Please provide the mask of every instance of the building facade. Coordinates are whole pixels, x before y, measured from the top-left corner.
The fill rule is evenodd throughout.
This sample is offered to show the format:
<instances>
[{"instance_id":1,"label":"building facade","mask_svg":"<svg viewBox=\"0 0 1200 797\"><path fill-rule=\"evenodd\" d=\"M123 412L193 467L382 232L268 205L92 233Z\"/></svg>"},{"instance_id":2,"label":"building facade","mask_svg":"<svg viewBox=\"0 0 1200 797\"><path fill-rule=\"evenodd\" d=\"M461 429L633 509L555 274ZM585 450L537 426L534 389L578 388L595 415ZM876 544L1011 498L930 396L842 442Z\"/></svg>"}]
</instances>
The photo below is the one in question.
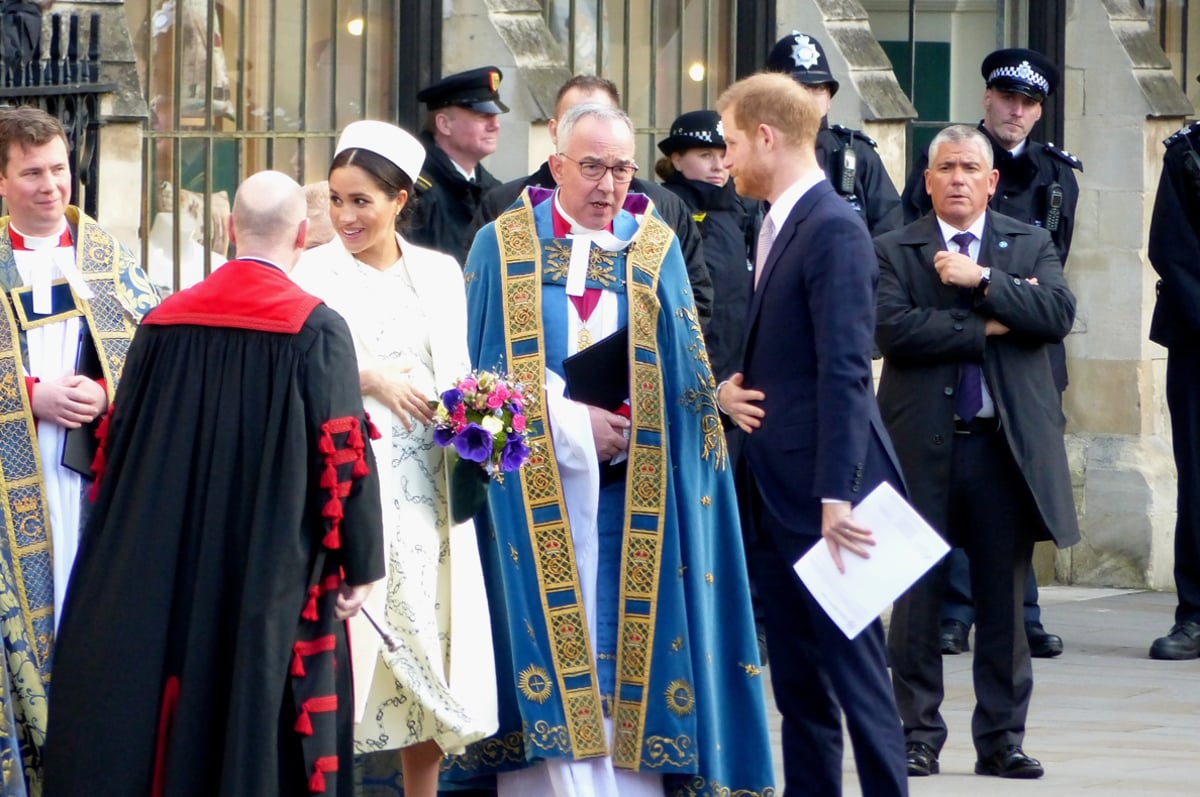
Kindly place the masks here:
<instances>
[{"instance_id":1,"label":"building facade","mask_svg":"<svg viewBox=\"0 0 1200 797\"><path fill-rule=\"evenodd\" d=\"M1175 486L1164 394L1165 351L1146 340L1156 280L1144 251L1164 139L1196 112L1200 15L1188 16L1185 0L679 0L440 0L84 0L56 3L52 11L102 13L106 32L103 71L119 88L106 102L99 218L144 254L154 279L170 289L195 282L230 253L224 227L236 184L262 167L280 169L307 183L324 179L339 128L357 118L382 118L413 128L421 122L415 91L436 76L490 63L504 70L501 94L513 111L502 118L501 151L485 165L504 180L529 172L551 152L544 125L559 84L575 72L598 72L616 81L638 130L638 160L648 167L671 120L681 111L710 107L726 84L759 68L774 40L796 28L821 39L841 84L830 118L873 136L898 187L915 152L945 123L978 121L983 85L977 68L983 53L1000 46L1034 46L1063 64L1064 82L1034 136L1064 145L1086 164L1067 279L1080 300L1077 323L1067 343L1071 381L1065 400L1084 543L1067 552L1040 551L1039 571L1064 583L1171 588Z\"/></svg>"}]
</instances>

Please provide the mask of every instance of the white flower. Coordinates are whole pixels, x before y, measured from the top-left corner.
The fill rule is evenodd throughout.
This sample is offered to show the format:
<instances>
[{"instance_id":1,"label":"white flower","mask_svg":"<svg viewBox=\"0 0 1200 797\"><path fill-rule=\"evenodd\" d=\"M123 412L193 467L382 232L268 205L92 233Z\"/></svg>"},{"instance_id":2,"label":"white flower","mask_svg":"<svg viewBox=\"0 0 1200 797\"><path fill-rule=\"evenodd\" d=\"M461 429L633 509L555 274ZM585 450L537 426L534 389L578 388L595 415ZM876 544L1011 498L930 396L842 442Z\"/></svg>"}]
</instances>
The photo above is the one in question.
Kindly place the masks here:
<instances>
[{"instance_id":1,"label":"white flower","mask_svg":"<svg viewBox=\"0 0 1200 797\"><path fill-rule=\"evenodd\" d=\"M488 415L481 420L480 425L493 436L503 431L504 427L503 420L492 415Z\"/></svg>"}]
</instances>

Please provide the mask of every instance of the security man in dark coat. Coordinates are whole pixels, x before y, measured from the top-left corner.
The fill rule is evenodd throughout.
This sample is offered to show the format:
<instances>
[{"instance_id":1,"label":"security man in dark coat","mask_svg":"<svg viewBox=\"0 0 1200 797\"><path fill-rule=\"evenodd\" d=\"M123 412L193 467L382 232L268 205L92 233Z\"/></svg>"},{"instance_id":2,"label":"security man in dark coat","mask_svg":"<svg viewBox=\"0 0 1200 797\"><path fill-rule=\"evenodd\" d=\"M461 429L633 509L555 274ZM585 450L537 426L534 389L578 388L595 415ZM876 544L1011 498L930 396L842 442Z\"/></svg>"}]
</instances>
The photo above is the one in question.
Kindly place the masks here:
<instances>
[{"instance_id":1,"label":"security man in dark coat","mask_svg":"<svg viewBox=\"0 0 1200 797\"><path fill-rule=\"evenodd\" d=\"M712 281L706 264L701 234L687 206L671 193L652 181L634 178L629 187L629 193L643 194L651 200L664 220L676 233L685 261L701 328L707 330L712 315L714 294ZM583 103L607 103L620 108L619 90L611 80L592 75L576 75L560 87L556 98L555 117L549 121L548 128L552 142L556 143L557 120L570 108ZM468 237L473 240L475 231L494 220L512 204L526 187L533 186L552 189L557 186L547 161L531 175L502 184L485 194L468 232Z\"/></svg>"},{"instance_id":2,"label":"security man in dark coat","mask_svg":"<svg viewBox=\"0 0 1200 797\"><path fill-rule=\"evenodd\" d=\"M424 168L415 185L416 198L406 237L415 244L426 246L450 255L463 265L471 242L469 238L471 223L484 193L501 183L484 169L480 161L495 151L500 125L498 116L510 110L499 98L499 88L503 73L492 65L448 76L420 91L416 97L429 108L425 128L420 137L427 153Z\"/></svg>"},{"instance_id":3,"label":"security man in dark coat","mask_svg":"<svg viewBox=\"0 0 1200 797\"><path fill-rule=\"evenodd\" d=\"M991 209L1016 219L1049 230L1061 261L1066 265L1076 213L1079 190L1074 170L1083 171L1082 161L1051 143L1040 143L1029 139L1030 132L1042 114L1042 104L1059 84L1059 70L1045 55L1026 48L1009 48L991 52L981 63L981 73L986 82L983 104L985 116L978 126L992 142L999 184L990 204ZM909 175L903 194L904 223L916 220L931 209L930 199L924 188L924 173L929 161L923 153ZM1065 385L1065 369L1055 377Z\"/></svg>"},{"instance_id":4,"label":"security man in dark coat","mask_svg":"<svg viewBox=\"0 0 1200 797\"><path fill-rule=\"evenodd\" d=\"M1048 232L987 209L997 181L988 140L973 127L960 125L941 131L931 144L932 164L925 178L935 210L910 225L874 239L880 267L876 341L885 358L877 400L907 481L912 506L949 542L967 548L978 614L974 675L976 706L972 722L977 774L1033 779L1044 774L1040 763L1021 750L1034 675L1019 601L1036 539L1051 539L1062 548L1080 538L1063 435L1065 420L1053 378L1047 346L1070 332L1076 306ZM939 614L945 588L946 568L934 567L895 603L887 642L897 703L904 724L909 775L935 775L948 728L939 711L944 694L939 639Z\"/></svg>"},{"instance_id":5,"label":"security man in dark coat","mask_svg":"<svg viewBox=\"0 0 1200 797\"><path fill-rule=\"evenodd\" d=\"M1164 141L1166 150L1149 232L1148 253L1152 265L1160 277L1149 338L1167 348L1166 395L1170 415L1177 475L1177 512L1174 574L1178 599L1174 625L1168 635L1155 640L1149 652L1150 658L1176 660L1200 657L1200 122L1194 122Z\"/></svg>"},{"instance_id":6,"label":"security man in dark coat","mask_svg":"<svg viewBox=\"0 0 1200 797\"><path fill-rule=\"evenodd\" d=\"M876 142L861 131L838 125L829 125L826 114L840 84L832 75L822 46L814 37L794 31L776 43L768 56L766 70L788 74L810 92L821 107L823 118L816 142L817 159L833 187L861 215L873 237L904 224L898 193L876 150Z\"/></svg>"},{"instance_id":7,"label":"security man in dark coat","mask_svg":"<svg viewBox=\"0 0 1200 797\"><path fill-rule=\"evenodd\" d=\"M996 212L1049 230L1061 263L1066 265L1079 191L1074 171L1082 169L1082 163L1071 154L1052 145L1029 140L1030 131L1041 116L1044 99L1053 93L1059 82L1058 68L1042 54L1022 47L996 50L984 58L980 71L987 84L983 100L984 117L977 127L992 143L994 164L999 174L998 186L989 206ZM953 654L968 650L968 633L975 616L964 554L957 550L951 554L949 588L943 612L943 653ZM1033 657L1048 658L1063 653L1063 639L1042 627L1036 580L1031 569L1026 579L1025 620L1027 634ZM928 158L923 154L910 174L903 194L905 222L912 222L932 209L923 181ZM1061 343L1052 345L1050 353L1055 382L1060 394L1068 386L1065 350Z\"/></svg>"}]
</instances>

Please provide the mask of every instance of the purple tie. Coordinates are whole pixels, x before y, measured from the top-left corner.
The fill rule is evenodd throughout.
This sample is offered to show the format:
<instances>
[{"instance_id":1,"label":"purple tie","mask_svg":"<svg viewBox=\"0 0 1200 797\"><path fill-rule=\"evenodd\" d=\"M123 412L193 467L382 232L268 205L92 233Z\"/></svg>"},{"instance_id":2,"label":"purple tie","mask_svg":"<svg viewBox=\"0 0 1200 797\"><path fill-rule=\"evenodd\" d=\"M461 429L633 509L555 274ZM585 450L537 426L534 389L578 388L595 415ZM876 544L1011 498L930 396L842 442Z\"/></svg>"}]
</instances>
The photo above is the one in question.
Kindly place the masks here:
<instances>
[{"instance_id":1,"label":"purple tie","mask_svg":"<svg viewBox=\"0 0 1200 797\"><path fill-rule=\"evenodd\" d=\"M981 367L975 362L965 362L961 364L957 394L956 413L961 420L968 422L974 419L982 408ZM958 248L958 253L971 257L969 247L975 236L969 232L962 232L953 236L951 240ZM970 307L971 290L963 289L961 293L967 307Z\"/></svg>"}]
</instances>

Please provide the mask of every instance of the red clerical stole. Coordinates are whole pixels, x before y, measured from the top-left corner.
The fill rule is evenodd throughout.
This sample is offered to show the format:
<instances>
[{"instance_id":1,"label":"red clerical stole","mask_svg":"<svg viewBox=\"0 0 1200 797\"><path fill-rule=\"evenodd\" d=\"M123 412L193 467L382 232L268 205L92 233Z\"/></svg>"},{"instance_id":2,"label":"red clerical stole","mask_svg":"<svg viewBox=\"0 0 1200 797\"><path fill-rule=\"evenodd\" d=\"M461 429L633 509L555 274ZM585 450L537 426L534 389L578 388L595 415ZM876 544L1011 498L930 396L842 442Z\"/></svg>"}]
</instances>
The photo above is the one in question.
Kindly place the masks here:
<instances>
[{"instance_id":1,"label":"red clerical stole","mask_svg":"<svg viewBox=\"0 0 1200 797\"><path fill-rule=\"evenodd\" d=\"M583 296L568 296L576 309L582 322L586 325L591 315L597 306L602 293L601 288L585 288ZM567 238L571 231L571 223L560 213L556 200L552 200L552 211L553 233L556 238ZM590 333L586 328L580 331L577 349L582 350L594 342ZM612 222L607 225L608 232L612 232Z\"/></svg>"}]
</instances>

